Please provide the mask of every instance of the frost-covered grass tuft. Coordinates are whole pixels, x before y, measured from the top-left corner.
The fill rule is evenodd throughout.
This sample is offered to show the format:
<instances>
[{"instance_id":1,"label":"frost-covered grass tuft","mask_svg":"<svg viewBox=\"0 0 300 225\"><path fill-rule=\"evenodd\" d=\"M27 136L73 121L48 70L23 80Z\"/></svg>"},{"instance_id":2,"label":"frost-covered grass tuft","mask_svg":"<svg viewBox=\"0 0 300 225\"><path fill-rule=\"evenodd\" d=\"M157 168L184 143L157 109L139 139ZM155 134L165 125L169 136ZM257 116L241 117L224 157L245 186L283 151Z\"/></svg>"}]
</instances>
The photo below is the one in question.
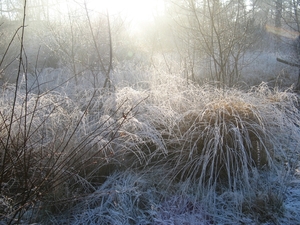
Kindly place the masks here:
<instances>
[{"instance_id":1,"label":"frost-covered grass tuft","mask_svg":"<svg viewBox=\"0 0 300 225\"><path fill-rule=\"evenodd\" d=\"M246 191L252 188L248 178L253 172L253 170L272 167L274 156L282 153L277 148L276 142L278 141L270 131L273 127L278 125L275 114L272 122L268 122L271 109L274 113L272 102L257 101L256 94L244 93L233 89L229 90L220 90L206 87L206 93L202 95L194 96L199 101L190 102L190 107L178 117L178 121L173 130L175 137L178 141L176 145L171 146L169 163L172 163L174 176L182 180L188 179L191 182L198 182L203 188L221 190L223 185L227 188L234 190L244 189Z\"/></svg>"},{"instance_id":2,"label":"frost-covered grass tuft","mask_svg":"<svg viewBox=\"0 0 300 225\"><path fill-rule=\"evenodd\" d=\"M82 203L78 205L78 212L71 212L74 214L71 224L150 224L154 206L155 208L154 201L155 191L153 187L151 189L149 182L142 177L139 177L138 174L130 173L125 171L122 173L115 173L108 177L104 184L100 186L97 190L88 196Z\"/></svg>"}]
</instances>

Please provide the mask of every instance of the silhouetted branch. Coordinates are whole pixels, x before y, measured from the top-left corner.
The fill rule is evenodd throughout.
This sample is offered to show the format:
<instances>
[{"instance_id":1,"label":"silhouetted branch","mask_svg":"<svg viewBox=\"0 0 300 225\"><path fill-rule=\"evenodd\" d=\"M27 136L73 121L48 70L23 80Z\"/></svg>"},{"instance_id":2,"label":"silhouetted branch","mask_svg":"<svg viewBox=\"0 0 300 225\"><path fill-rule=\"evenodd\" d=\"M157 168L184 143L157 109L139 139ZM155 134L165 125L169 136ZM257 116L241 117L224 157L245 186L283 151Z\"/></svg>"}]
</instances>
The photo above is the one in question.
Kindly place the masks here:
<instances>
[{"instance_id":1,"label":"silhouetted branch","mask_svg":"<svg viewBox=\"0 0 300 225\"><path fill-rule=\"evenodd\" d=\"M276 58L277 61L288 65L300 68L300 64L295 63L284 60L280 58Z\"/></svg>"}]
</instances>

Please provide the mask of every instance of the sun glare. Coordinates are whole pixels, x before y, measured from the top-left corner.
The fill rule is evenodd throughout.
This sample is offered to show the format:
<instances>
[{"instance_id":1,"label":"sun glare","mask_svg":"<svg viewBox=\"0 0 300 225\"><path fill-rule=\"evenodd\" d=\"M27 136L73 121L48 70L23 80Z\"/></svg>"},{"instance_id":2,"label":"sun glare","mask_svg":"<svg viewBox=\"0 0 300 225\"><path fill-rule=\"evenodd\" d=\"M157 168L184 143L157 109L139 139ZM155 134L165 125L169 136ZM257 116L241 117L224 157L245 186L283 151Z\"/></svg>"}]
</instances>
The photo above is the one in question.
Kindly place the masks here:
<instances>
[{"instance_id":1,"label":"sun glare","mask_svg":"<svg viewBox=\"0 0 300 225\"><path fill-rule=\"evenodd\" d=\"M136 22L147 21L149 21L153 20L153 16L163 10L163 1L161 0L89 0L88 4L96 11L102 11L107 9L111 15L118 14L120 14L125 17Z\"/></svg>"},{"instance_id":2,"label":"sun glare","mask_svg":"<svg viewBox=\"0 0 300 225\"><path fill-rule=\"evenodd\" d=\"M84 19L85 11L85 7L87 7L90 16L95 15L99 13L105 14L107 9L111 17L119 16L125 21L130 23L130 29L134 32L143 30L145 28L145 24L154 21L155 16L163 15L164 9L164 0L68 0L62 1L56 0L57 2L53 6L51 14L54 15L51 17L60 20L63 18L69 18L69 13L76 16L81 15Z\"/></svg>"}]
</instances>

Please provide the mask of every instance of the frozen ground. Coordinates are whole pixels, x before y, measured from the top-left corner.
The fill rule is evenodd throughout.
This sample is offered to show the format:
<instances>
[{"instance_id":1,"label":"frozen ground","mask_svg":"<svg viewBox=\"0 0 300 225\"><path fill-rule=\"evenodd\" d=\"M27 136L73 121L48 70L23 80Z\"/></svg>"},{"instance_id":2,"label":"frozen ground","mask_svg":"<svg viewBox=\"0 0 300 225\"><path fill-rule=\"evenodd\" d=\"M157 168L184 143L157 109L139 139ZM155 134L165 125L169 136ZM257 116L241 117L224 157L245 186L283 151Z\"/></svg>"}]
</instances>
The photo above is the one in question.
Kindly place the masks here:
<instances>
[{"instance_id":1,"label":"frozen ground","mask_svg":"<svg viewBox=\"0 0 300 225\"><path fill-rule=\"evenodd\" d=\"M284 203L285 210L285 214L284 218L280 219L280 223L283 224L291 224L289 225L296 224L300 224L300 168L299 155L298 158L298 164L295 170L294 174L292 174L291 180L287 183L286 196Z\"/></svg>"}]
</instances>

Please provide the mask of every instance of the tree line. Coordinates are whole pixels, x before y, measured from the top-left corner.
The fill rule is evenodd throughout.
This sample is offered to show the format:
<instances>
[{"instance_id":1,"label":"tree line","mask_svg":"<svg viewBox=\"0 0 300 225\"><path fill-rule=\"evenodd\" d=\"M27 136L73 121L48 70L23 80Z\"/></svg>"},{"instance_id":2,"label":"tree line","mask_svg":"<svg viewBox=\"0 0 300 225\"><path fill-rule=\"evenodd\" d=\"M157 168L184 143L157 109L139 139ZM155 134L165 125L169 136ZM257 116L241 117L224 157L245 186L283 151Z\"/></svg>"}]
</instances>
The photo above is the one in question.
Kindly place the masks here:
<instances>
[{"instance_id":1,"label":"tree line","mask_svg":"<svg viewBox=\"0 0 300 225\"><path fill-rule=\"evenodd\" d=\"M47 24L52 36L52 44L45 43L59 61L65 60L72 64L73 72L77 73L83 67L91 69L98 65L98 71L109 80L109 74L115 64L120 62L128 56L127 52L147 52L149 61L154 63L152 57L156 54L161 54L167 69L172 73L174 59L170 60L170 55L176 55L176 62L179 66L179 69L189 82L199 82L199 67L205 68L207 80L215 82L219 87L236 85L240 79L243 65L242 61L247 53L262 51L269 42L263 42L267 32L273 37L273 51L280 51L281 46L285 45L292 49L292 63L299 63L300 47L298 36L300 31L299 17L300 7L300 0L164 0L164 10L157 14L152 25L144 29L141 36L132 38L129 33L130 22L120 16L112 16L107 12L95 17L86 5L86 1L65 1L31 0L28 4L27 23L33 22ZM5 0L0 2L0 12L2 33L4 32L5 24L11 22L21 20L23 0ZM73 8L69 5L64 16L53 16L59 4L71 2L83 10L78 14L78 8ZM68 32L68 41L62 36ZM2 57L5 48L1 47ZM81 68L75 68L81 63ZM97 60L85 61L92 58ZM65 29L62 34L60 28ZM125 50L126 56L122 56ZM87 29L82 31L83 26ZM86 55L83 60L82 55ZM84 34L87 38L83 39Z\"/></svg>"}]
</instances>

